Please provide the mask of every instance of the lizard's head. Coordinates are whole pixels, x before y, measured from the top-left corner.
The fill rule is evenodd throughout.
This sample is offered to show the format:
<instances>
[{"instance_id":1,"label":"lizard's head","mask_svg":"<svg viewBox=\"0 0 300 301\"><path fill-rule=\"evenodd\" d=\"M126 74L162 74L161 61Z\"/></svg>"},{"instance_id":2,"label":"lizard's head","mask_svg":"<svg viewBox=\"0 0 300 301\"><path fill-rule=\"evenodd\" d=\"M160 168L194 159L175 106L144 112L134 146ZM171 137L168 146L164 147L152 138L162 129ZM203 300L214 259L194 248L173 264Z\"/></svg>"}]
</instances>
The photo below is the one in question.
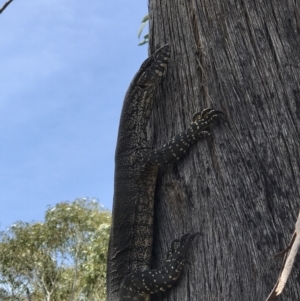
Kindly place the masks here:
<instances>
[{"instance_id":1,"label":"lizard's head","mask_svg":"<svg viewBox=\"0 0 300 301\"><path fill-rule=\"evenodd\" d=\"M154 85L158 83L165 72L167 68L167 65L171 55L171 51L170 46L167 44L160 48L153 54L149 58L144 61L135 77L135 84L141 88L145 88L149 86Z\"/></svg>"}]
</instances>

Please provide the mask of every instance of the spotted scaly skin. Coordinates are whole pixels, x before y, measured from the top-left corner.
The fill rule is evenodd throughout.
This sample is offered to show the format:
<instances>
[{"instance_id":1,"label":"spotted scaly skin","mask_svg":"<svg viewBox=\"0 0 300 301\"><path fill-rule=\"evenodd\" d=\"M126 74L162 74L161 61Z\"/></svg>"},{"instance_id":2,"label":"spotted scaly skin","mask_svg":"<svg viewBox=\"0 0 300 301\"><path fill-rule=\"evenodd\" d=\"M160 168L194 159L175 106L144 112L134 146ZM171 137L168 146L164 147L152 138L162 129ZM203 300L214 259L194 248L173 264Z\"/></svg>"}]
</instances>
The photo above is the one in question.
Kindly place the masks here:
<instances>
[{"instance_id":1,"label":"spotted scaly skin","mask_svg":"<svg viewBox=\"0 0 300 301\"><path fill-rule=\"evenodd\" d=\"M133 79L125 96L120 122L115 158L114 200L113 207L113 217L109 247L107 270L107 301L149 300L150 293L162 291L172 286L179 276L185 260L184 254L196 234L186 235L181 238L179 248L172 247L169 253L169 257L161 271L150 271L153 236L154 195L158 169L160 165L178 160L183 156L192 143L209 134L206 129L217 120L223 119L223 113L212 109L206 109L200 113L196 113L190 126L182 133L176 136L160 149L152 150L147 143L146 128L153 105L157 88L166 69L170 56L170 47L166 45L159 49L144 62ZM173 280L165 284L161 275Z\"/></svg>"},{"instance_id":2,"label":"spotted scaly skin","mask_svg":"<svg viewBox=\"0 0 300 301\"><path fill-rule=\"evenodd\" d=\"M162 270L150 270L133 272L125 277L122 283L120 293L120 300L125 301L137 300L142 301L147 300L151 294L166 291L174 285L180 276L183 267L187 262L185 254L191 243L198 233L184 234L179 241L178 239L173 241L167 255L167 257L161 269ZM179 243L178 247L175 243Z\"/></svg>"}]
</instances>

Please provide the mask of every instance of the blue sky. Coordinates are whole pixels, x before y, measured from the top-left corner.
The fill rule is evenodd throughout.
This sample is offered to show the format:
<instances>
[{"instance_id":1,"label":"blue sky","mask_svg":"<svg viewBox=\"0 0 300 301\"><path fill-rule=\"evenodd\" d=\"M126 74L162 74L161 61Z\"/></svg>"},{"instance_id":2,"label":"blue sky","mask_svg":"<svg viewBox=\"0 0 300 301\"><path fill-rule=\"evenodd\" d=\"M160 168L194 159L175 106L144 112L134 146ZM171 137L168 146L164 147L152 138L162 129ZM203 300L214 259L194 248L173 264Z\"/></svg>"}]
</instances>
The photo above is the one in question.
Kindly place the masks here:
<instances>
[{"instance_id":1,"label":"blue sky","mask_svg":"<svg viewBox=\"0 0 300 301\"><path fill-rule=\"evenodd\" d=\"M147 45L138 47L137 33L142 19L147 12L147 0L129 0L122 2L116 0L104 1L92 0L88 2L64 0L38 0L22 1L14 0L0 16L0 146L0 230L19 220L28 222L42 220L48 205L52 206L61 201L71 201L79 197L96 197L106 207L111 209L113 192L114 153L120 113L124 95L131 80L142 62L147 56ZM1 0L0 6L6 2Z\"/></svg>"}]
</instances>

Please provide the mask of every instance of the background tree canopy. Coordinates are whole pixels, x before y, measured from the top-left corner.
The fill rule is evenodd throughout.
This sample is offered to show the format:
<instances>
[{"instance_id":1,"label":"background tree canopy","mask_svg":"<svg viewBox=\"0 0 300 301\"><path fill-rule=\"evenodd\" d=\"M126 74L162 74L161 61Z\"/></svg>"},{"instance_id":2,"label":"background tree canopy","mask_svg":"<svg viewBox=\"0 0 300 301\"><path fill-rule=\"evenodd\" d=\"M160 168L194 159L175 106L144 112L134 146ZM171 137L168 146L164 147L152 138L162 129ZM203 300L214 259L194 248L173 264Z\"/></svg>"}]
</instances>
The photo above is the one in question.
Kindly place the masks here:
<instances>
[{"instance_id":1,"label":"background tree canopy","mask_svg":"<svg viewBox=\"0 0 300 301\"><path fill-rule=\"evenodd\" d=\"M106 259L111 219L111 213L103 209L96 200L77 199L70 203L60 203L46 211L44 223L37 222L31 223L19 222L13 225L7 231L0 233L0 300L31 300L55 300L105 300Z\"/></svg>"}]
</instances>

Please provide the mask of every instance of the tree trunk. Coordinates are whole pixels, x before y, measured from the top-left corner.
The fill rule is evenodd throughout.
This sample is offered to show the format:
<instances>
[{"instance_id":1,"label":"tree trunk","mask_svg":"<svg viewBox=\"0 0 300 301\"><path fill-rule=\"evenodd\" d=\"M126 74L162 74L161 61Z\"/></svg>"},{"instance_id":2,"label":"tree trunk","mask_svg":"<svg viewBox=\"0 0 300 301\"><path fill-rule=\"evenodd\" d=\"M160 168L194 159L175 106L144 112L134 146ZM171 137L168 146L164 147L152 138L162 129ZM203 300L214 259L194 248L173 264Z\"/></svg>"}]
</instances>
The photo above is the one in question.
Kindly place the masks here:
<instances>
[{"instance_id":1,"label":"tree trunk","mask_svg":"<svg viewBox=\"0 0 300 301\"><path fill-rule=\"evenodd\" d=\"M212 129L212 138L198 142L179 163L161 168L157 185L155 215L154 268L159 266L170 242L185 233L198 231L202 233L194 242L187 256L192 266L185 269L176 287L154 298L168 300L264 301L275 284L282 260L273 258L275 254L286 247L293 232L300 206L300 157L300 7L299 0L209 0L183 0L169 1L149 0L150 30L150 53L154 52L158 47L167 43L171 45L172 56L167 73L162 82L148 131L153 140L153 147L159 147L188 126L194 113L208 107L222 110L230 123L229 127L222 125ZM297 261L280 300L300 300L300 266Z\"/></svg>"}]
</instances>

